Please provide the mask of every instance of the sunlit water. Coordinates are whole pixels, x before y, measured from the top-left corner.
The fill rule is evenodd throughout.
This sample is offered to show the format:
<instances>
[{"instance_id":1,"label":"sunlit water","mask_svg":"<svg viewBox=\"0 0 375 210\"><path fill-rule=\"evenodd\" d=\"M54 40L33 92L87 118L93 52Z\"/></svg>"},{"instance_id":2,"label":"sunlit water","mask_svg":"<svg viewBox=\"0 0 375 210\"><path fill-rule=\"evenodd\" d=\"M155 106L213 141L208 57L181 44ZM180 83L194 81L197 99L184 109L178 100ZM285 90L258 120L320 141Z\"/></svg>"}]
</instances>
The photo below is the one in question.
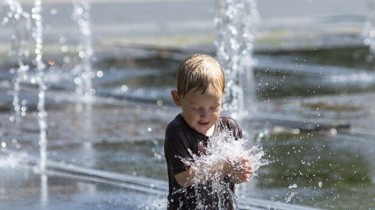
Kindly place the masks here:
<instances>
[{"instance_id":1,"label":"sunlit water","mask_svg":"<svg viewBox=\"0 0 375 210\"><path fill-rule=\"evenodd\" d=\"M263 159L264 153L260 147L256 146L249 147L247 139L236 140L231 131L223 130L209 138L204 154L198 155L191 153L192 159L186 159L182 158L182 160L186 165L190 165L194 170L194 177L192 181L193 185L200 185L209 180L211 184L212 190L207 193L216 198L215 203L219 209L225 209L225 200L231 200L236 208L238 208L238 200L235 194L229 194L225 192L229 187L227 183L223 182L223 177L226 175L222 173L225 167L223 163L229 163L229 165L234 166L233 171L240 171L242 166L238 163L240 159L244 159L249 160L249 164L253 171L255 176L258 169L268 163L267 160ZM201 189L196 188L197 198L197 209L203 209L207 208L204 203L204 197L203 193L199 193ZM215 171L211 170L216 167ZM181 189L183 193L185 189Z\"/></svg>"},{"instance_id":2,"label":"sunlit water","mask_svg":"<svg viewBox=\"0 0 375 210\"><path fill-rule=\"evenodd\" d=\"M102 78L94 78L93 83L97 93L91 111L91 147L86 147L86 117L76 109L76 96L74 86L70 76L55 78L55 74L64 75L57 67L52 71L47 72L47 81L50 88L47 92L46 108L48 112L48 155L47 168L50 172L48 183L48 205L56 205L55 209L76 207L82 209L119 208L132 209L138 206L137 200L146 200L139 209L147 206L152 209L165 206L166 182L166 167L163 151L163 144L165 125L180 111L172 105L169 94L175 75L175 69L181 60L155 58L151 52L149 58L143 57L128 63L120 60L113 62L103 60L95 65L96 70L105 72ZM373 133L370 128L374 120L374 82L353 80L351 87L343 86L340 80L327 84L319 78L320 67L316 69L317 75L294 71L290 75L287 70L277 73L256 68L257 80L271 85L275 81L287 81L296 76L309 83L302 84L290 82L275 90L270 90L267 85L259 93L261 106L259 115L270 119L244 119L238 122L246 133L248 149L255 145L263 147L264 157L271 162L257 170L257 176L253 177L248 184L240 185L239 196L240 201L256 202L250 199L255 198L320 208L337 208L346 207L367 209L373 206L374 181L374 147L372 147ZM4 206L13 205L14 201L10 197L19 199L18 204L21 210L28 202L27 198L36 201L40 200L41 195L38 175L31 169L38 165L39 149L39 127L36 121L38 89L36 85L29 85L21 91L21 95L28 99L28 113L22 120L19 139L12 140L14 125L8 119L12 101L10 77L4 75L1 80L1 144L3 152L14 151L14 155L1 157L2 169L7 176L1 182L1 195L5 198ZM350 123L353 128L347 129L326 128L319 132L309 131L307 123L321 122L321 126ZM14 185L26 190L22 192L14 191ZM311 90L318 91L321 95L310 96ZM342 75L356 74L354 69L350 72L341 72ZM36 192L31 196L26 193L28 190ZM310 56L304 55L307 60L316 59ZM131 176L127 181L123 180L125 175ZM33 208L37 209L41 203L37 202ZM264 207L276 203L263 203ZM130 196L135 200L124 199ZM284 64L289 63L282 57Z\"/></svg>"},{"instance_id":3,"label":"sunlit water","mask_svg":"<svg viewBox=\"0 0 375 210\"><path fill-rule=\"evenodd\" d=\"M164 132L167 124L179 111L171 101L169 92L174 86L176 70L181 61L188 53L164 52L159 54L159 50L133 49L138 52L129 57L127 52L117 51L117 55L109 53L92 65L96 76L91 82L96 94L87 112L77 109L77 102L82 100L76 93L75 75L71 74L69 66L77 66L74 62L70 65L60 61L49 63L44 76L47 85L45 107L48 114L48 121L45 170L40 171L40 127L38 123L38 111L39 85L31 80L23 81L18 92L23 99L21 105L26 108L18 128L10 120L13 113L14 75L9 70L9 64L1 64L0 85L0 174L0 208L29 209L166 209L167 177L163 150ZM375 152L373 127L375 116L375 81L371 63L366 62L368 51L366 47L359 47L313 50L274 53L254 54L258 62L254 69L254 81L258 88L256 92L258 110L254 116L238 120L245 133L247 146L240 144L219 154L229 156L234 155L228 151L250 152L253 145L261 146L262 151L248 156L258 157L253 163L258 163L260 157L269 160L269 164L260 167L250 182L239 186L238 196L241 209L266 209L271 207L281 209L370 209L374 207ZM39 71L31 64L27 76L34 77Z\"/></svg>"},{"instance_id":4,"label":"sunlit water","mask_svg":"<svg viewBox=\"0 0 375 210\"><path fill-rule=\"evenodd\" d=\"M254 172L255 173L262 166L267 164L267 161L263 159L264 153L260 147L254 146L250 147L246 144L248 143L246 139L237 140L231 136L231 131L224 131L217 134L211 137L210 138L206 149L206 153L199 156L192 154L194 160L184 160L188 163L194 167L203 171L197 171L194 178L194 182L198 183L202 180L206 180L209 173L208 169L212 166L219 162L228 162L235 165L239 158L245 158L250 160L250 165ZM219 172L213 174L213 176L219 178L224 175Z\"/></svg>"},{"instance_id":5,"label":"sunlit water","mask_svg":"<svg viewBox=\"0 0 375 210\"><path fill-rule=\"evenodd\" d=\"M226 93L224 96L223 110L229 113L234 117L239 118L247 115L251 115L256 109L256 102L255 93L256 87L253 77L253 68L255 61L253 54L254 33L256 25L259 21L259 16L255 0L219 0L215 3L217 4L215 21L216 25L216 37L215 42L217 58L224 68L226 79Z\"/></svg>"},{"instance_id":6,"label":"sunlit water","mask_svg":"<svg viewBox=\"0 0 375 210\"><path fill-rule=\"evenodd\" d=\"M88 1L74 0L74 7L73 18L77 24L80 32L80 44L77 46L78 56L81 62L80 62L73 68L72 73L77 76L74 79L76 86L76 93L84 98L84 102L89 102L91 95L95 94L95 90L92 87L92 79L95 75L92 69L92 62L94 53L92 47L91 35L90 12L90 5Z\"/></svg>"}]
</instances>

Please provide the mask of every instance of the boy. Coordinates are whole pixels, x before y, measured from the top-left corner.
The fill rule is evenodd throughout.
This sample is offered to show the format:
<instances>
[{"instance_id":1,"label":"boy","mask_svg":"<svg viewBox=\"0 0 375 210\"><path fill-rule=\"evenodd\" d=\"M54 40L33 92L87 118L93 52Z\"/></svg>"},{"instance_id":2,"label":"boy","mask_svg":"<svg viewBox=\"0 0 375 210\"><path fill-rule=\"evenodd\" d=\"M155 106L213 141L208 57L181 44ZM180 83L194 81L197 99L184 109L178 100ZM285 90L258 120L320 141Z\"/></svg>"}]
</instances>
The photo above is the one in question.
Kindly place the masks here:
<instances>
[{"instance_id":1,"label":"boy","mask_svg":"<svg viewBox=\"0 0 375 210\"><path fill-rule=\"evenodd\" d=\"M197 54L189 57L182 62L178 70L177 81L177 90L173 90L171 93L173 100L176 105L181 107L182 111L174 120L170 122L166 130L164 150L167 163L169 184L168 205L168 209L234 209L232 196L234 191L234 184L248 181L249 177L252 173L248 159L239 157L238 162L234 163L223 161L215 165L202 169L187 164L185 160L193 160L193 154L197 156L204 154L210 137L219 132L225 129L230 131L236 139L242 138L242 134L241 130L233 119L224 117L220 117L222 99L224 92L225 85L224 72L217 60L208 55ZM210 178L217 174L221 174L222 184L226 186L220 193L213 192ZM208 173L206 178L198 183L193 177L198 170L204 170Z\"/></svg>"}]
</instances>

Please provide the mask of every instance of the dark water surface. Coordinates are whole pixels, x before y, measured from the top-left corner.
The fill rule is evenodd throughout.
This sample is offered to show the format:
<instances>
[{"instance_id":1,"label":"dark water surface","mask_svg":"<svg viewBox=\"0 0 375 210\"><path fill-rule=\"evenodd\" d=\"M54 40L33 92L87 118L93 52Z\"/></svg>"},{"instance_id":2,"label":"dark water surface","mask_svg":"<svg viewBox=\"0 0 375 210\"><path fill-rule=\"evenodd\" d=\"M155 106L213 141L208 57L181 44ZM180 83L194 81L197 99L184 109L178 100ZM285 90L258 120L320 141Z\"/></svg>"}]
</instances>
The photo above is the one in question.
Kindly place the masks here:
<instances>
[{"instance_id":1,"label":"dark water surface","mask_svg":"<svg viewBox=\"0 0 375 210\"><path fill-rule=\"evenodd\" d=\"M75 96L73 79L67 70L57 64L47 72L48 88L46 105L48 114L47 145L47 171L40 173L37 166L40 162L39 153L39 128L36 118L37 89L34 84L25 83L20 93L26 104L27 112L19 125L10 121L12 97L12 81L7 66L1 67L0 88L0 142L2 147L0 158L0 209L103 209L164 209L167 179L163 150L164 130L167 124L179 111L171 102L169 92L174 87L176 70L182 56L173 51L169 54L152 54L132 59L123 59L112 58L99 60L95 65L95 71L104 73L102 77L96 77L93 82L96 93L93 104L87 105ZM375 73L370 63L365 63L366 50L359 47L333 49L257 54L258 64L254 69L255 81L257 88L257 111L239 122L246 134L248 145L261 145L270 163L260 168L257 174L250 182L239 187L239 197L244 205L259 199L266 202L256 208L264 208L284 203L315 208L330 209L371 209L375 207L375 169L375 134L373 127L375 120ZM282 209L292 209L281 205Z\"/></svg>"}]
</instances>

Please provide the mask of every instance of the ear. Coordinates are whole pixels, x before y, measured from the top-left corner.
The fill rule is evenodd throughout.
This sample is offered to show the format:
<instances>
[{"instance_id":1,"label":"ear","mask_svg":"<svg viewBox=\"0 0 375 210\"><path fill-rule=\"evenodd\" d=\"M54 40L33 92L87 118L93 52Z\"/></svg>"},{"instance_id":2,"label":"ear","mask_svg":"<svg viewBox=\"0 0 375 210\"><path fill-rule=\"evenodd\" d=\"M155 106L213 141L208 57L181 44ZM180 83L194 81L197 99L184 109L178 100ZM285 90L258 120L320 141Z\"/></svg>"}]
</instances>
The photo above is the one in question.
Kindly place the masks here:
<instances>
[{"instance_id":1,"label":"ear","mask_svg":"<svg viewBox=\"0 0 375 210\"><path fill-rule=\"evenodd\" d=\"M177 92L176 90L172 90L171 92L172 98L174 102L177 106L181 106L180 97Z\"/></svg>"}]
</instances>

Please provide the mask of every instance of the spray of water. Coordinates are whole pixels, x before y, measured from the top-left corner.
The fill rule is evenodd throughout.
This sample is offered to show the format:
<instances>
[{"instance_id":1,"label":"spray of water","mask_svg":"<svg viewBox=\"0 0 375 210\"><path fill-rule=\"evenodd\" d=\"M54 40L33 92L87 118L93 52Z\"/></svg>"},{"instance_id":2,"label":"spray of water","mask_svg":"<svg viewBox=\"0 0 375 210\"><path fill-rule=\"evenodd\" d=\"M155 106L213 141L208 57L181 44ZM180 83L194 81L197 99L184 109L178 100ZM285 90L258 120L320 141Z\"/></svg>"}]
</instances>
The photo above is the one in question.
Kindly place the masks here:
<instances>
[{"instance_id":1,"label":"spray of water","mask_svg":"<svg viewBox=\"0 0 375 210\"><path fill-rule=\"evenodd\" d=\"M41 11L42 9L41 0L34 0L34 6L32 9L32 18L35 25L33 33L33 36L35 40L35 57L34 62L36 66L37 73L35 78L39 88L37 110L38 108L38 120L40 132L39 144L40 148L40 154L41 158L40 165L41 170L45 169L46 165L47 153L46 155L47 139L46 133L47 127L47 113L45 109L45 98L47 87L44 80L44 75L45 65L42 60L43 56L43 31Z\"/></svg>"},{"instance_id":2,"label":"spray of water","mask_svg":"<svg viewBox=\"0 0 375 210\"><path fill-rule=\"evenodd\" d=\"M80 42L77 48L79 59L80 57L80 63L73 68L73 72L76 76L74 80L76 85L76 92L78 97L82 97L84 104L81 103L77 104L76 109L77 112L82 113L83 117L83 122L82 123L84 127L84 144L87 152L93 152L91 143L92 135L92 102L95 91L92 85L92 79L94 78L95 74L92 68L93 51L92 46L91 26L90 13L90 6L89 1L83 0L74 0L73 3L74 6L73 19L77 24L79 28L80 34Z\"/></svg>"},{"instance_id":3,"label":"spray of water","mask_svg":"<svg viewBox=\"0 0 375 210\"><path fill-rule=\"evenodd\" d=\"M94 89L92 87L92 79L95 75L93 72L91 62L92 64L93 53L91 36L90 13L90 6L88 1L84 0L74 0L74 7L73 18L77 23L79 27L80 33L80 43L77 48L79 57L81 61L73 70L73 74L77 75L74 81L77 85L76 92L79 96L83 96L85 102L90 102L94 93Z\"/></svg>"},{"instance_id":4,"label":"spray of water","mask_svg":"<svg viewBox=\"0 0 375 210\"><path fill-rule=\"evenodd\" d=\"M369 51L370 53L368 57L367 56L368 61L373 61L375 54L375 8L375 0L368 0L367 3L367 18L364 29L363 33L364 39L364 44L368 46L369 46Z\"/></svg>"},{"instance_id":5,"label":"spray of water","mask_svg":"<svg viewBox=\"0 0 375 210\"><path fill-rule=\"evenodd\" d=\"M27 161L27 153L23 152L19 152L21 153L12 153L8 155L10 156L2 157L1 155L0 160L0 167L5 168L15 168L22 164L26 159Z\"/></svg>"},{"instance_id":6,"label":"spray of water","mask_svg":"<svg viewBox=\"0 0 375 210\"><path fill-rule=\"evenodd\" d=\"M255 176L258 169L262 166L269 164L267 160L263 159L264 152L260 146L249 146L246 139L236 140L230 132L225 130L211 137L208 142L205 154L198 155L192 154L193 160L182 159L186 164L191 165L194 169L195 174L193 180L194 185L198 185L208 181L209 180L212 184L212 191L218 199L218 203L219 209L221 201L229 197L224 198L223 196L230 196L230 198L236 207L237 199L234 194L227 195L223 192L227 192L228 185L222 182L224 176L224 163L235 166L232 171L241 170L242 165L239 165L239 159L244 158L250 160L249 164L253 171ZM198 199L198 205L199 209L204 209L203 204L199 202L202 195L200 192L196 192ZM220 209L225 209L224 207Z\"/></svg>"},{"instance_id":7,"label":"spray of water","mask_svg":"<svg viewBox=\"0 0 375 210\"><path fill-rule=\"evenodd\" d=\"M224 67L227 81L227 89L224 97L223 110L233 114L231 115L237 118L243 116L245 116L252 111L255 99L254 95L255 85L254 85L252 68L255 62L253 58L253 53L254 31L256 23L259 21L259 16L255 0L217 0L217 13L215 21L216 25L216 39L215 43L217 50L217 57L219 61ZM247 109L245 111L245 104Z\"/></svg>"},{"instance_id":8,"label":"spray of water","mask_svg":"<svg viewBox=\"0 0 375 210\"><path fill-rule=\"evenodd\" d=\"M10 122L15 122L16 126L16 132L18 131L20 121L22 116L26 115L26 110L25 102L20 102L22 101L19 94L21 86L21 81L27 80L28 76L27 73L29 69L29 65L25 63L29 55L29 51L24 46L31 28L31 23L29 14L23 10L22 5L18 1L14 0L6 0L5 4L9 9L7 14L2 21L2 25L10 24L13 28L13 32L11 35L11 49L9 55L9 57L12 63L18 66L10 69L10 73L17 75L13 78L13 101L12 103L14 112L12 114L9 118ZM19 135L15 132L15 140L17 137Z\"/></svg>"},{"instance_id":9,"label":"spray of water","mask_svg":"<svg viewBox=\"0 0 375 210\"><path fill-rule=\"evenodd\" d=\"M210 174L204 169L213 168L210 166L217 165L219 163L228 162L232 164L236 164L239 158L243 157L250 160L250 165L256 176L256 171L263 165L267 164L266 160L262 159L264 155L264 151L258 146L253 146L249 148L248 141L244 139L236 140L233 136L230 131L223 131L209 138L206 150L206 154L202 154L199 156L192 154L194 160L192 165L197 169L195 172L194 182L198 183L203 180L207 180L207 174ZM218 172L213 174L215 180L215 177L221 178L220 169Z\"/></svg>"}]
</instances>

